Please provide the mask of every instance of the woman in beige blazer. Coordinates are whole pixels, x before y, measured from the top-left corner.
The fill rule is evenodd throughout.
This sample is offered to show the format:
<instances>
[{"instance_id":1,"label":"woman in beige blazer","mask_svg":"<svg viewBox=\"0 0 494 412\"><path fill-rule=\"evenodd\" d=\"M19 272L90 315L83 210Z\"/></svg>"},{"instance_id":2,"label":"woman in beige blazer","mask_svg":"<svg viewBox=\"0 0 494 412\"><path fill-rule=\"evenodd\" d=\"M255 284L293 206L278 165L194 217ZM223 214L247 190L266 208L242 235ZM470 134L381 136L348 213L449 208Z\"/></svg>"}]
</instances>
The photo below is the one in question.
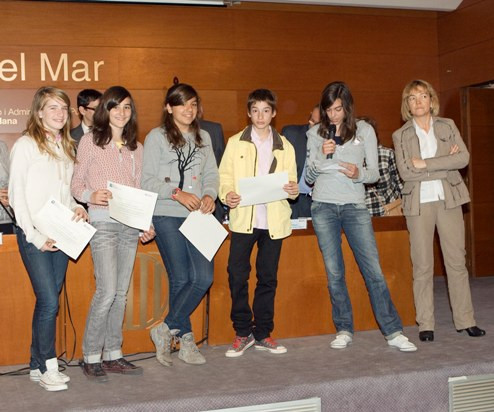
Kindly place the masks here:
<instances>
[{"instance_id":1,"label":"woman in beige blazer","mask_svg":"<svg viewBox=\"0 0 494 412\"><path fill-rule=\"evenodd\" d=\"M461 205L470 202L468 191L458 170L468 166L469 154L457 128L451 119L437 117L439 110L439 101L436 92L428 82L421 80L413 80L403 89L401 112L405 124L393 134L398 170L404 182L402 193L403 212L406 217L410 237L414 296L416 311L416 320L419 326L419 337L421 341L434 341L433 269L434 265L433 248L433 237L437 226L448 279L448 285L454 323L458 332L466 332L470 336L477 337L485 335L485 331L476 326L469 284L469 277L465 262L465 239L463 215Z\"/></svg>"}]
</instances>

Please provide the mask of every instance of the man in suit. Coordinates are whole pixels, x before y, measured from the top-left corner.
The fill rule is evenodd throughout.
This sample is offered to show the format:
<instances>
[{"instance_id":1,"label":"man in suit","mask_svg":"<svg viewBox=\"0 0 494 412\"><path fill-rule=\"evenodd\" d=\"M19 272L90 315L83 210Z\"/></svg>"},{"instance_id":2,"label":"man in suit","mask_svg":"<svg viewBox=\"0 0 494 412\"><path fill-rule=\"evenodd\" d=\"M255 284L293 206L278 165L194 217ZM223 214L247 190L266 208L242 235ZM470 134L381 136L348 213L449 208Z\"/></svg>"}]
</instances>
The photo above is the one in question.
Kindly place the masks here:
<instances>
[{"instance_id":1,"label":"man in suit","mask_svg":"<svg viewBox=\"0 0 494 412\"><path fill-rule=\"evenodd\" d=\"M225 149L225 144L223 131L222 126L220 123L209 121L202 119L202 107L199 113L199 120L200 128L206 131L210 136L212 144L212 148L214 153L217 164L219 166L223 153ZM224 205L217 198L214 214L220 223L224 223L223 222L228 211L228 208Z\"/></svg>"},{"instance_id":2,"label":"man in suit","mask_svg":"<svg viewBox=\"0 0 494 412\"><path fill-rule=\"evenodd\" d=\"M92 89L85 89L78 93L77 100L78 112L81 122L79 126L70 130L71 137L76 141L76 145L78 144L82 136L88 132L89 132L93 124L93 118L95 110L99 103L102 95L99 91Z\"/></svg>"},{"instance_id":3,"label":"man in suit","mask_svg":"<svg viewBox=\"0 0 494 412\"><path fill-rule=\"evenodd\" d=\"M308 124L302 125L291 125L283 127L281 134L287 138L294 147L296 156L297 172L297 176L300 195L294 200L289 200L292 210L292 219L296 219L300 217L311 217L311 188L305 181L305 166L307 150L307 138L306 133L310 128L320 121L319 105L316 105L311 112L309 117Z\"/></svg>"}]
</instances>

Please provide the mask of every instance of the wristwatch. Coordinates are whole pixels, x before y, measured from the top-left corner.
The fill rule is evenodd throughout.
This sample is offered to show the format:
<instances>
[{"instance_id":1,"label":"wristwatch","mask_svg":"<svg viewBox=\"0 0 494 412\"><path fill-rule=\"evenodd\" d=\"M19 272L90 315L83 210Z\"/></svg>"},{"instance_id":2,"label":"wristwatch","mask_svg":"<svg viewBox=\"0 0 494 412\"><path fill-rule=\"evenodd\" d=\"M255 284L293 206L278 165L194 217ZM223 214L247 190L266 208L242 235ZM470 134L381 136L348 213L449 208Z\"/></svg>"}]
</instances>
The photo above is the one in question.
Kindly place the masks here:
<instances>
[{"instance_id":1,"label":"wristwatch","mask_svg":"<svg viewBox=\"0 0 494 412\"><path fill-rule=\"evenodd\" d=\"M178 194L181 190L180 188L176 188L172 190L171 198L174 200L177 200L177 196Z\"/></svg>"}]
</instances>

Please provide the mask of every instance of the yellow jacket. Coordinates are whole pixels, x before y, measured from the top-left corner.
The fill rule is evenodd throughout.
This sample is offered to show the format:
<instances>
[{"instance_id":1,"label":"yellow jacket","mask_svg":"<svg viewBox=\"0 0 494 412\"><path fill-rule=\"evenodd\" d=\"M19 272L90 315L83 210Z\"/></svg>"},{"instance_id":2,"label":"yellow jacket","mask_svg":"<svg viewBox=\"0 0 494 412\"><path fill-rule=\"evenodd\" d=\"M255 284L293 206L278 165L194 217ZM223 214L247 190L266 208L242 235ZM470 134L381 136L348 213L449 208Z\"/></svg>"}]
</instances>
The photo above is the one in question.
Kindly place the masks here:
<instances>
[{"instance_id":1,"label":"yellow jacket","mask_svg":"<svg viewBox=\"0 0 494 412\"><path fill-rule=\"evenodd\" d=\"M220 178L219 197L222 202L226 204L226 195L231 191L239 193L238 182L241 178L257 176L257 149L251 138L252 126L248 126L246 129L229 138L219 169ZM285 137L281 136L273 129L273 161L270 168L269 173L287 171L289 180L297 182L297 174L294 148ZM267 218L270 237L275 240L291 235L291 209L286 199L267 203ZM229 216L230 231L241 233L252 233L255 213L254 206L231 208ZM297 196L288 196L293 199Z\"/></svg>"}]
</instances>

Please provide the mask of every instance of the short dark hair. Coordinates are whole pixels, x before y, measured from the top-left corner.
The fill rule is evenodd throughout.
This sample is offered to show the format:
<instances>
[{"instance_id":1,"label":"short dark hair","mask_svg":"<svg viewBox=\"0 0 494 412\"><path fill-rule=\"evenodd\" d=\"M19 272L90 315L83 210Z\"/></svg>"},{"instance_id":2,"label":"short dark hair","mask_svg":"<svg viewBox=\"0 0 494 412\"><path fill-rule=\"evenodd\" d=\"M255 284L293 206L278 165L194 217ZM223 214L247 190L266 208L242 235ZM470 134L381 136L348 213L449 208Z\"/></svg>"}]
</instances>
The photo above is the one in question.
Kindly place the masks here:
<instances>
[{"instance_id":1,"label":"short dark hair","mask_svg":"<svg viewBox=\"0 0 494 412\"><path fill-rule=\"evenodd\" d=\"M248 112L254 103L259 101L266 102L275 112L277 104L277 99L276 94L272 91L268 89L256 89L249 94L247 104Z\"/></svg>"},{"instance_id":2,"label":"short dark hair","mask_svg":"<svg viewBox=\"0 0 494 412\"><path fill-rule=\"evenodd\" d=\"M90 103L93 101L100 99L102 95L102 93L94 89L85 89L81 91L80 91L77 96L77 107L81 106L85 107Z\"/></svg>"}]
</instances>

